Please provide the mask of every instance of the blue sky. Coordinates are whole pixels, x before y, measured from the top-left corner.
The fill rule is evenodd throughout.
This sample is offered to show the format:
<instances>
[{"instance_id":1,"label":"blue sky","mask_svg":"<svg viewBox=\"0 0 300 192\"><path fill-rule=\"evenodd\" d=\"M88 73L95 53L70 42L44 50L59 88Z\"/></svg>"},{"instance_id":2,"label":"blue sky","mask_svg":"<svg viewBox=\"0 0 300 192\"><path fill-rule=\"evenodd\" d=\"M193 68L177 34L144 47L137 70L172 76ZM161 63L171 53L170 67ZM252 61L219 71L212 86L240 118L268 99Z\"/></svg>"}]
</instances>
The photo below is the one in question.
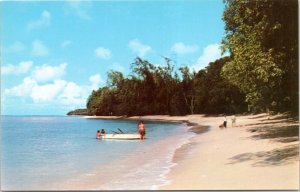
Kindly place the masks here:
<instances>
[{"instance_id":1,"label":"blue sky","mask_svg":"<svg viewBox=\"0 0 300 192\"><path fill-rule=\"evenodd\" d=\"M73 109L85 107L86 101L92 90L106 85L107 72L111 69L121 71L126 75L130 73L130 65L138 55L157 65L163 65L163 56L170 57L178 67L185 65L197 70L204 68L209 62L221 57L219 46L224 33L224 24L222 20L222 16L224 5L221 0L206 0L164 1L56 1L42 2L35 1L1 2L2 17L1 22L1 47L2 51L1 62L1 113L5 115L62 115Z\"/></svg>"}]
</instances>

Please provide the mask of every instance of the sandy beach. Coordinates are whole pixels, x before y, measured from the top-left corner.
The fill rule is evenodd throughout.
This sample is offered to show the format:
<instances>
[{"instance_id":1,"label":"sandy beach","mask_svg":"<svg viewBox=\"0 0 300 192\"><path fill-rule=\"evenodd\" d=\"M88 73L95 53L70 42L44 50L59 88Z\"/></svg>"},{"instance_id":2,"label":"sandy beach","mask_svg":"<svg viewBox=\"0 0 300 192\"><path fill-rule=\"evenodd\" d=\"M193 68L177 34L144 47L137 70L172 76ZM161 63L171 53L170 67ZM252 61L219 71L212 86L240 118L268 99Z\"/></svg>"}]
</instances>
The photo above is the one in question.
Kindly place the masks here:
<instances>
[{"instance_id":1,"label":"sandy beach","mask_svg":"<svg viewBox=\"0 0 300 192\"><path fill-rule=\"evenodd\" d=\"M290 190L299 189L299 167L298 150L299 146L298 137L298 133L288 133L293 132L292 127L299 126L298 122L291 121L277 116L272 116L269 120L267 114L262 114L251 116L241 116L237 117L236 127L232 127L229 116L228 128L224 129L219 129L219 124L223 121L223 117L188 116L187 119L191 122L210 126L210 131L196 136L192 139L189 147L183 152L183 156L176 154L174 161L178 163L167 176L172 182L168 185L161 187L161 189L178 189L201 190ZM176 151L180 154L180 149Z\"/></svg>"},{"instance_id":2,"label":"sandy beach","mask_svg":"<svg viewBox=\"0 0 300 192\"><path fill-rule=\"evenodd\" d=\"M227 116L227 128L220 129L219 126L223 121L224 117L198 115L180 116L154 116L132 117L126 119L136 119L170 121L189 121L189 130L199 134L191 138L189 143L176 150L173 160L176 164L166 176L170 183L159 188L162 190L295 190L299 189L299 123L297 120L289 119L283 115L268 116L267 114L254 115L236 116L236 122L234 127L232 124L232 116ZM204 131L203 126L207 127L209 131ZM104 118L102 117L93 117L96 118Z\"/></svg>"},{"instance_id":3,"label":"sandy beach","mask_svg":"<svg viewBox=\"0 0 300 192\"><path fill-rule=\"evenodd\" d=\"M227 117L228 125L226 129L220 129L219 126L223 121L225 117L206 117L202 115L194 115L182 117L153 116L143 117L146 119L185 120L200 125L205 125L210 127L209 131L202 134L198 134L192 138L190 143L177 150L173 160L177 164L167 176L171 183L160 188L164 189L213 190L294 190L299 189L299 149L298 132L294 131L299 125L299 122L287 119L281 115L268 117L265 113L258 115L238 116L234 128L232 125L231 116ZM198 126L194 126L195 131Z\"/></svg>"}]
</instances>

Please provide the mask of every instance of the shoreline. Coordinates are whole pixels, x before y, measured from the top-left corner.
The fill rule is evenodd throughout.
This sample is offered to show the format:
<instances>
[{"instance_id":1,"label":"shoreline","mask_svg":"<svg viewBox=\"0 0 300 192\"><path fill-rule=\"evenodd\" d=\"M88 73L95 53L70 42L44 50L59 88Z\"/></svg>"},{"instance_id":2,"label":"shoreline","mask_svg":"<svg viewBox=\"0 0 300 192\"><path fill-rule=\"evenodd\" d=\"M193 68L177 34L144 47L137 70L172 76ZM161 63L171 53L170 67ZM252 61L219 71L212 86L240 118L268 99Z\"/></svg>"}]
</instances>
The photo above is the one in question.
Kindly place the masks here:
<instances>
[{"instance_id":1,"label":"shoreline","mask_svg":"<svg viewBox=\"0 0 300 192\"><path fill-rule=\"evenodd\" d=\"M169 123L175 123L184 124L184 128L186 132L191 132L195 134L189 138L188 137L186 142L182 144L174 150L171 160L171 164L169 168L158 176L158 178L160 178L165 181L165 183L156 185L151 187L151 190L160 190L161 187L167 185L171 183L171 181L167 176L177 164L183 160L188 153L190 148L193 144L190 140L192 138L199 134L202 134L209 131L210 127L211 126L204 125L200 125L197 123L192 122L188 120L187 120L186 116L180 116L158 115L150 115L148 116L134 116L130 117L116 116L83 116L83 118L90 119L114 120L127 120L138 121L136 120L151 121Z\"/></svg>"},{"instance_id":2,"label":"shoreline","mask_svg":"<svg viewBox=\"0 0 300 192\"><path fill-rule=\"evenodd\" d=\"M59 189L66 190L75 190L79 189L90 190L158 190L160 186L167 184L170 181L164 176L169 173L172 167L176 165L173 161L174 151L187 143L189 138L195 135L186 131L187 127L185 124L168 124L169 128L172 129L177 126L176 134L173 133L172 136L163 138L151 143L151 138L149 142L139 141L132 141L141 147L140 149L132 151L120 159L113 159L113 161L94 167L94 171L88 174L89 176L78 174L78 177L72 178L61 183L55 183L54 186L59 186ZM136 182L137 176L142 174L143 178L140 182ZM74 178L77 181L82 181L80 182L74 182ZM128 182L125 181L130 178ZM148 179L147 183L144 182Z\"/></svg>"},{"instance_id":3,"label":"shoreline","mask_svg":"<svg viewBox=\"0 0 300 192\"><path fill-rule=\"evenodd\" d=\"M183 119L184 120L168 119L173 116L171 116L165 115L152 115L154 116L148 115L150 116L133 116L129 117L119 116L80 116L87 119L95 119L112 120L126 120L139 121L137 120L152 121L162 122L171 123L189 123L189 122ZM178 117L176 116L174 116L174 117Z\"/></svg>"},{"instance_id":4,"label":"shoreline","mask_svg":"<svg viewBox=\"0 0 300 192\"><path fill-rule=\"evenodd\" d=\"M270 116L266 114L259 114L255 115L237 115L236 127L232 127L230 117L228 117L228 128L220 130L219 126L223 121L224 117L220 116L191 115L185 116L175 116L161 115L145 116L123 117L108 116L87 117L89 118L137 120L186 123L187 127L187 131L192 131L196 134L188 140L189 142L176 149L173 155L172 162L177 165L172 167L164 176L170 182L159 187L159 190L295 190L299 189L299 134L292 133L292 137L289 132L286 133L281 130L291 131L293 126L299 129L299 121L288 119L282 114ZM274 135L274 130L277 135Z\"/></svg>"},{"instance_id":5,"label":"shoreline","mask_svg":"<svg viewBox=\"0 0 300 192\"><path fill-rule=\"evenodd\" d=\"M230 117L228 117L228 128L220 130L219 126L223 121L224 117L220 116L191 115L185 116L148 116L123 118L126 119L139 120L137 119L149 120L187 123L188 128L187 131L196 126L209 126L210 131L200 134L195 134L187 144L183 145L174 152L173 161L176 165L164 176L171 182L158 188L161 190L256 190L292 190L299 189L299 164L298 155L289 157L289 151L285 151L291 146L299 146L299 140L288 142L279 142L271 134L270 138L259 138L254 136L258 134L264 136L265 133L258 131L264 127L271 129L276 126L279 131L282 127L295 125L299 127L299 122L292 122L281 115L268 116L267 114L258 114L256 115L241 115L237 116L236 126L232 128ZM299 154L298 149L295 153ZM279 134L278 138L281 138Z\"/></svg>"},{"instance_id":6,"label":"shoreline","mask_svg":"<svg viewBox=\"0 0 300 192\"><path fill-rule=\"evenodd\" d=\"M222 117L202 117L195 118L193 117L187 118L193 123L210 126L210 131L203 134L196 134L190 141L189 145L180 147L176 152L173 160L177 165L165 176L172 181L171 183L160 187L160 190L295 190L299 189L299 140L291 140L291 142L281 143L275 140L271 137L260 140L255 136L258 131L262 126L281 124L279 128L289 125L299 127L299 122L290 122L284 119L282 123L278 120L272 121L278 118L277 116L269 117L265 114L254 115L238 116L239 122L237 126L233 127L230 125L225 129L220 129L218 125L223 121ZM175 156L179 152L179 158Z\"/></svg>"},{"instance_id":7,"label":"shoreline","mask_svg":"<svg viewBox=\"0 0 300 192\"><path fill-rule=\"evenodd\" d=\"M185 123L189 130L197 134L206 132L207 131L208 131L209 126L201 125L197 123L194 123L184 118L186 116L177 116L159 115L151 115L147 116L143 116L139 117L135 116L130 117L116 116L80 116L87 119L91 119L116 120L130 120L135 121L139 120L148 121L162 122L169 123ZM183 118L181 119L176 119L178 118ZM199 131L200 129L200 133Z\"/></svg>"}]
</instances>

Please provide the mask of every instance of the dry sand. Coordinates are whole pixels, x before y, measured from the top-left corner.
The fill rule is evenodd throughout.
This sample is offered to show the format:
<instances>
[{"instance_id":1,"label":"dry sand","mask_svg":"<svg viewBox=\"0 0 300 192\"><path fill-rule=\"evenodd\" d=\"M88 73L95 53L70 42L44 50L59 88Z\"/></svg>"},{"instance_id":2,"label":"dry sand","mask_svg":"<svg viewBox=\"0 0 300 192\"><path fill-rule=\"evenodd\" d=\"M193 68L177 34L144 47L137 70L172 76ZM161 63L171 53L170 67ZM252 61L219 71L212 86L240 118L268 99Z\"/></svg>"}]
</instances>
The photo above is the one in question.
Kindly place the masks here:
<instances>
[{"instance_id":1,"label":"dry sand","mask_svg":"<svg viewBox=\"0 0 300 192\"><path fill-rule=\"evenodd\" d=\"M210 126L210 131L196 136L191 140L190 148L185 146L186 150L182 150L183 156L181 155L173 160L178 163L166 177L172 181L169 185L162 186L161 189L174 189L178 190L182 189L193 190L295 190L299 189L299 152L298 131L293 131L299 127L298 122L290 121L283 119L276 119L279 117L275 116L269 118L264 114L253 116L241 116L237 117L236 127L231 127L231 121L228 122L229 126L225 129L220 129L219 125L223 121L223 117L186 116L188 121Z\"/></svg>"},{"instance_id":2,"label":"dry sand","mask_svg":"<svg viewBox=\"0 0 300 192\"><path fill-rule=\"evenodd\" d=\"M265 114L258 115L237 116L236 122L236 126L232 127L231 120L231 116L227 117L228 121L228 127L220 130L219 126L223 121L225 117L207 117L202 115L176 116L154 116L132 117L127 119L139 119L177 121L189 121L193 131L202 134L197 134L191 139L189 143L183 146L176 151L173 160L176 164L166 176L170 181L169 185L161 186L160 190L299 190L299 122L286 118L282 115L273 116L269 117ZM205 130L196 124L209 126L209 131L205 132ZM118 117L109 117L112 118L120 118Z\"/></svg>"}]
</instances>

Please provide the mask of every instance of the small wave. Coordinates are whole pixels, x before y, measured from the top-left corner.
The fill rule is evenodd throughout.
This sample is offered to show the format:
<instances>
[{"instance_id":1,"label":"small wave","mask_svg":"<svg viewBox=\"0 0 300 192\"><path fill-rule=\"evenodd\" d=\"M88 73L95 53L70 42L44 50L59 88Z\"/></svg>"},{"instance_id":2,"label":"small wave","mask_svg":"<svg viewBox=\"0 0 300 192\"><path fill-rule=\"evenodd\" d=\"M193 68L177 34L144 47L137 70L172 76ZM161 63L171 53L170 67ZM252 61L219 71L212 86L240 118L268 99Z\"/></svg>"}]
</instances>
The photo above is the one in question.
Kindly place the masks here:
<instances>
[{"instance_id":1,"label":"small wave","mask_svg":"<svg viewBox=\"0 0 300 192\"><path fill-rule=\"evenodd\" d=\"M164 170L159 176L159 178L160 184L156 185L152 185L151 188L151 189L155 190L161 188L159 187L164 186L170 184L172 181L166 177L169 172L170 172L172 168L178 165L178 163L173 162L173 158L176 152L176 150L180 149L183 146L189 143L190 143L190 139L195 135L192 133L185 133L185 138L184 136L182 140L181 138L177 144L167 156L167 157L166 161L168 165L164 167L163 166Z\"/></svg>"}]
</instances>

